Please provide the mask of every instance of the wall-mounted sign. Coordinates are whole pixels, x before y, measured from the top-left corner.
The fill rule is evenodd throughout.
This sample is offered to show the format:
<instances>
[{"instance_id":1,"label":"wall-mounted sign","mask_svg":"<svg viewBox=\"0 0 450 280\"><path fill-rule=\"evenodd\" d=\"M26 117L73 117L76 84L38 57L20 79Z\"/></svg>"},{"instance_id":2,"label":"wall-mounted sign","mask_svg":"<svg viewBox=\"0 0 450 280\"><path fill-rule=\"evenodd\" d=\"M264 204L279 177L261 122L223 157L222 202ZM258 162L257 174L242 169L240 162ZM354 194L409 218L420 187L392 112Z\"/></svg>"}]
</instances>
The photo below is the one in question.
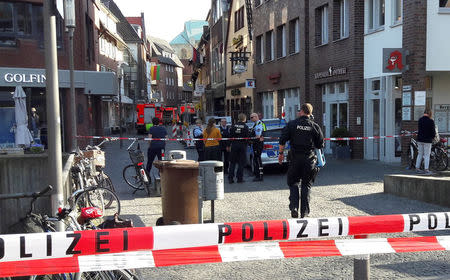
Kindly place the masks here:
<instances>
[{"instance_id":1,"label":"wall-mounted sign","mask_svg":"<svg viewBox=\"0 0 450 280\"><path fill-rule=\"evenodd\" d=\"M344 75L348 74L347 73L347 68L343 67L339 68L334 68L330 66L328 70L329 71L319 72L314 74L314 78L317 79L327 78L335 76Z\"/></svg>"},{"instance_id":2,"label":"wall-mounted sign","mask_svg":"<svg viewBox=\"0 0 450 280\"><path fill-rule=\"evenodd\" d=\"M7 83L33 83L44 84L46 81L46 76L43 74L36 74L10 73L6 73L4 76L4 81Z\"/></svg>"},{"instance_id":3,"label":"wall-mounted sign","mask_svg":"<svg viewBox=\"0 0 450 280\"><path fill-rule=\"evenodd\" d=\"M281 73L274 73L276 74L272 74L268 76L268 78L272 83L273 84L278 84L280 81L281 77Z\"/></svg>"},{"instance_id":4,"label":"wall-mounted sign","mask_svg":"<svg viewBox=\"0 0 450 280\"><path fill-rule=\"evenodd\" d=\"M238 36L233 38L232 41L233 45L237 46L236 47L236 48L240 46L241 44L242 46L243 40L243 35L238 35Z\"/></svg>"},{"instance_id":5,"label":"wall-mounted sign","mask_svg":"<svg viewBox=\"0 0 450 280\"><path fill-rule=\"evenodd\" d=\"M198 97L202 96L205 92L205 85L199 84L197 84L193 94L194 97Z\"/></svg>"},{"instance_id":6,"label":"wall-mounted sign","mask_svg":"<svg viewBox=\"0 0 450 280\"><path fill-rule=\"evenodd\" d=\"M383 67L382 72L385 73L400 73L407 69L406 62L406 53L405 49L399 48L383 48Z\"/></svg>"},{"instance_id":7,"label":"wall-mounted sign","mask_svg":"<svg viewBox=\"0 0 450 280\"><path fill-rule=\"evenodd\" d=\"M247 88L255 88L256 86L255 81L257 80L253 79L246 79L245 86Z\"/></svg>"},{"instance_id":8,"label":"wall-mounted sign","mask_svg":"<svg viewBox=\"0 0 450 280\"><path fill-rule=\"evenodd\" d=\"M402 87L403 91L411 91L412 90L412 86L410 85L405 85Z\"/></svg>"},{"instance_id":9,"label":"wall-mounted sign","mask_svg":"<svg viewBox=\"0 0 450 280\"><path fill-rule=\"evenodd\" d=\"M412 105L411 98L412 95L411 92L403 92L402 101L402 106L410 106Z\"/></svg>"},{"instance_id":10,"label":"wall-mounted sign","mask_svg":"<svg viewBox=\"0 0 450 280\"><path fill-rule=\"evenodd\" d=\"M403 107L402 110L402 120L405 121L410 121L411 119L411 107Z\"/></svg>"},{"instance_id":11,"label":"wall-mounted sign","mask_svg":"<svg viewBox=\"0 0 450 280\"><path fill-rule=\"evenodd\" d=\"M240 73L246 72L247 70L247 66L243 64L236 64L233 68L234 72L239 74Z\"/></svg>"},{"instance_id":12,"label":"wall-mounted sign","mask_svg":"<svg viewBox=\"0 0 450 280\"><path fill-rule=\"evenodd\" d=\"M426 91L415 91L414 98L414 102L415 106L425 106L426 104Z\"/></svg>"},{"instance_id":13,"label":"wall-mounted sign","mask_svg":"<svg viewBox=\"0 0 450 280\"><path fill-rule=\"evenodd\" d=\"M233 96L237 96L241 94L241 90L237 88L231 90L231 95Z\"/></svg>"}]
</instances>

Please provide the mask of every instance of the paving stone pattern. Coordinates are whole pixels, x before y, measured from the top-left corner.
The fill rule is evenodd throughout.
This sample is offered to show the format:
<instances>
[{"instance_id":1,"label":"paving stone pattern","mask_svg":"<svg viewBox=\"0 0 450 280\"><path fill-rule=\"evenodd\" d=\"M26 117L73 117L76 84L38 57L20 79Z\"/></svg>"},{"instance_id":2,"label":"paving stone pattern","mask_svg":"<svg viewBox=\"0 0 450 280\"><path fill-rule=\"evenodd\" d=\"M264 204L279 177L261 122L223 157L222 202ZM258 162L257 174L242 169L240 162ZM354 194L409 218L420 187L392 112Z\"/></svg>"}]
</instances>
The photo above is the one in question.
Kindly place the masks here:
<instances>
[{"instance_id":1,"label":"paving stone pattern","mask_svg":"<svg viewBox=\"0 0 450 280\"><path fill-rule=\"evenodd\" d=\"M349 161L338 161L328 160L327 166L321 170L316 183L312 189L311 217L349 216L412 213L436 211L450 211L447 208L394 196L383 193L383 174L404 173L408 172L398 165L391 165L378 162L357 160ZM353 257L324 257L320 258L305 258L192 265L145 269L141 271L145 279L353 279ZM242 184L225 184L225 200L215 202L215 222L233 222L290 218L288 207L288 190L285 173L279 168L271 168L265 173L264 182L253 183L248 170ZM371 255L371 279L450 279L450 251L395 254ZM122 203L123 216L133 219L135 226L154 226L157 218L162 216L160 197L148 198L143 191L133 194L122 178L122 170L130 161L126 148L130 142L125 140L122 151L117 141L106 145L107 171L112 179ZM181 143L169 142L166 150L183 149ZM187 159L196 159L196 149L187 149ZM370 237L395 237L416 235L416 234L399 234L379 235ZM204 205L205 219L209 219L209 202ZM419 233L421 235L430 235L435 234L446 235L450 232ZM146 152L147 144L141 144L141 148ZM156 172L155 167L151 172Z\"/></svg>"}]
</instances>

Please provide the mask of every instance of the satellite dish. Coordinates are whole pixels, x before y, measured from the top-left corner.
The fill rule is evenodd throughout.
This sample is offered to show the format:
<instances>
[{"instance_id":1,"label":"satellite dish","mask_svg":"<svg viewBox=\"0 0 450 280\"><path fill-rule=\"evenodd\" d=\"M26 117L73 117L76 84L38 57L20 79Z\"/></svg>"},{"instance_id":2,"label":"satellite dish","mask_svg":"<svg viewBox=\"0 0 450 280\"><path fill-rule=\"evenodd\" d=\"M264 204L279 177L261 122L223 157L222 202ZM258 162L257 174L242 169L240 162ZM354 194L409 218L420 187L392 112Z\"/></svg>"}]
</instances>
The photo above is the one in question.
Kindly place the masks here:
<instances>
[{"instance_id":1,"label":"satellite dish","mask_svg":"<svg viewBox=\"0 0 450 280\"><path fill-rule=\"evenodd\" d=\"M242 73L247 71L247 67L245 65L241 64L236 64L233 68L234 72L237 73Z\"/></svg>"}]
</instances>

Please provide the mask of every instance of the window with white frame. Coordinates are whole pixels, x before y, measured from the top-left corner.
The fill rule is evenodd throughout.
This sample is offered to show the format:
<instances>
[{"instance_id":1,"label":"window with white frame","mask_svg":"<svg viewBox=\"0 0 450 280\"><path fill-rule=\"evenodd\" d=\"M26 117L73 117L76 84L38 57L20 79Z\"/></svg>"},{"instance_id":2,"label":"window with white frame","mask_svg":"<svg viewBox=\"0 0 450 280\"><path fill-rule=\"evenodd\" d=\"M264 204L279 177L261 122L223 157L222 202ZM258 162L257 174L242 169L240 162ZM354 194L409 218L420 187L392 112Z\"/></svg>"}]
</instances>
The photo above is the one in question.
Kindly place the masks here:
<instances>
[{"instance_id":1,"label":"window with white frame","mask_svg":"<svg viewBox=\"0 0 450 280\"><path fill-rule=\"evenodd\" d=\"M277 58L285 57L286 55L286 37L285 33L286 29L286 25L284 24L277 27Z\"/></svg>"},{"instance_id":2,"label":"window with white frame","mask_svg":"<svg viewBox=\"0 0 450 280\"><path fill-rule=\"evenodd\" d=\"M365 3L367 3L367 31L372 31L384 27L385 23L385 0L369 0Z\"/></svg>"},{"instance_id":3,"label":"window with white frame","mask_svg":"<svg viewBox=\"0 0 450 280\"><path fill-rule=\"evenodd\" d=\"M349 0L341 0L339 1L340 21L340 38L345 38L349 36Z\"/></svg>"},{"instance_id":4,"label":"window with white frame","mask_svg":"<svg viewBox=\"0 0 450 280\"><path fill-rule=\"evenodd\" d=\"M264 62L263 45L263 35L261 35L256 37L256 63L259 64Z\"/></svg>"},{"instance_id":5,"label":"window with white frame","mask_svg":"<svg viewBox=\"0 0 450 280\"><path fill-rule=\"evenodd\" d=\"M324 6L317 8L315 12L316 18L316 45L320 45L327 44L329 39L328 28L329 17L328 16L328 5L324 5Z\"/></svg>"},{"instance_id":6,"label":"window with white frame","mask_svg":"<svg viewBox=\"0 0 450 280\"><path fill-rule=\"evenodd\" d=\"M266 61L270 61L274 59L274 39L273 30L269 30L271 31L266 32L266 49L265 47L266 53Z\"/></svg>"},{"instance_id":7,"label":"window with white frame","mask_svg":"<svg viewBox=\"0 0 450 280\"><path fill-rule=\"evenodd\" d=\"M299 26L299 18L298 18L291 20L289 23L289 53L291 54L298 53L300 50L300 36L299 31L300 33Z\"/></svg>"},{"instance_id":8,"label":"window with white frame","mask_svg":"<svg viewBox=\"0 0 450 280\"><path fill-rule=\"evenodd\" d=\"M397 24L402 22L402 0L393 0L392 3L393 4L392 11L393 19L392 24Z\"/></svg>"}]
</instances>

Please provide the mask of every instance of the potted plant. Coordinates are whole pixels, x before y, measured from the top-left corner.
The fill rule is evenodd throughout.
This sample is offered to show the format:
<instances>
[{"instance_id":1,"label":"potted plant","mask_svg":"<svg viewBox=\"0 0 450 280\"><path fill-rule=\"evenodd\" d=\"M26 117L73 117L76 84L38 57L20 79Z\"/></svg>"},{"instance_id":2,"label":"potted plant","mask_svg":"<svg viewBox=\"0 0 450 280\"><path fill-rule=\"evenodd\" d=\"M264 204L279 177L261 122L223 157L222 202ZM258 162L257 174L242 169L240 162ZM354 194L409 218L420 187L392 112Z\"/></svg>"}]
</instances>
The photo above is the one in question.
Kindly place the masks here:
<instances>
[{"instance_id":1,"label":"potted plant","mask_svg":"<svg viewBox=\"0 0 450 280\"><path fill-rule=\"evenodd\" d=\"M350 159L351 157L351 150L349 144L348 146L348 141L344 140L341 140L337 141L333 141L334 144L332 148L333 152L333 156L337 159ZM334 138L343 138L350 137L350 134L346 127L341 127L339 128L335 128L332 133L331 137Z\"/></svg>"}]
</instances>

